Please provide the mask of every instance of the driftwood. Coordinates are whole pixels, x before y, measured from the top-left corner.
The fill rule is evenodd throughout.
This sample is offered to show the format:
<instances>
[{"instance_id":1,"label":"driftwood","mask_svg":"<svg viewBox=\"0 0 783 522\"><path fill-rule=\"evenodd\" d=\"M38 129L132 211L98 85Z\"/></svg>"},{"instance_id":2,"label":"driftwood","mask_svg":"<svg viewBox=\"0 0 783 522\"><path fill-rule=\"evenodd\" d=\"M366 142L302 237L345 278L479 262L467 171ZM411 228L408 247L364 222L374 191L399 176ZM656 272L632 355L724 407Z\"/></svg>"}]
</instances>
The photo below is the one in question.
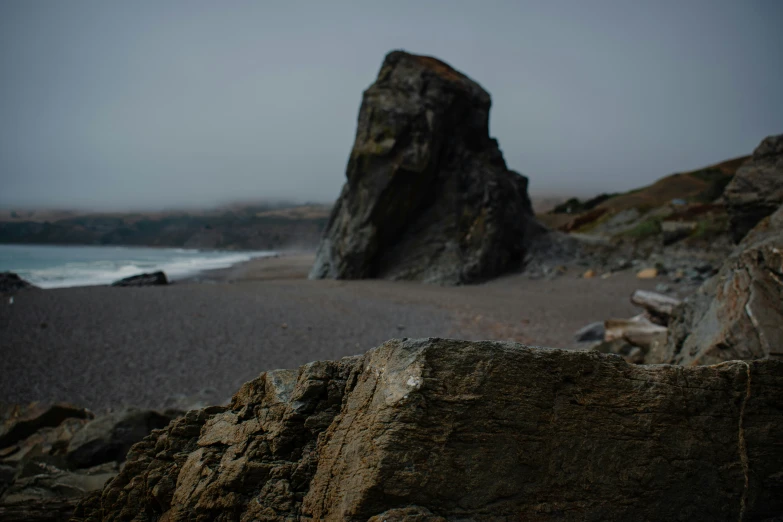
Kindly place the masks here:
<instances>
[{"instance_id":1,"label":"driftwood","mask_svg":"<svg viewBox=\"0 0 783 522\"><path fill-rule=\"evenodd\" d=\"M636 290L631 297L631 302L635 305L642 307L650 314L655 322L661 322L666 325L675 307L681 304L681 300L668 296L654 292L641 290Z\"/></svg>"}]
</instances>

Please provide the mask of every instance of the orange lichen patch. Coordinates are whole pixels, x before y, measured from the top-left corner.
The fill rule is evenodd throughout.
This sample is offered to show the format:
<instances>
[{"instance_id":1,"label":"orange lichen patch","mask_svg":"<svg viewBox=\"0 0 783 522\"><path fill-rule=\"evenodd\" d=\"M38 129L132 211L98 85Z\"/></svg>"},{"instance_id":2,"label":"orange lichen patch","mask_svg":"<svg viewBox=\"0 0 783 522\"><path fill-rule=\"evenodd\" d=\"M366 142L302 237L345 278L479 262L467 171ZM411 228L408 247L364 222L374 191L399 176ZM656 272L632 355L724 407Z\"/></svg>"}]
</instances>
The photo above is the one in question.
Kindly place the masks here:
<instances>
[{"instance_id":1,"label":"orange lichen patch","mask_svg":"<svg viewBox=\"0 0 783 522\"><path fill-rule=\"evenodd\" d=\"M442 78L454 82L463 82L469 79L447 64L433 57L413 55L413 58L419 63L435 73Z\"/></svg>"}]
</instances>

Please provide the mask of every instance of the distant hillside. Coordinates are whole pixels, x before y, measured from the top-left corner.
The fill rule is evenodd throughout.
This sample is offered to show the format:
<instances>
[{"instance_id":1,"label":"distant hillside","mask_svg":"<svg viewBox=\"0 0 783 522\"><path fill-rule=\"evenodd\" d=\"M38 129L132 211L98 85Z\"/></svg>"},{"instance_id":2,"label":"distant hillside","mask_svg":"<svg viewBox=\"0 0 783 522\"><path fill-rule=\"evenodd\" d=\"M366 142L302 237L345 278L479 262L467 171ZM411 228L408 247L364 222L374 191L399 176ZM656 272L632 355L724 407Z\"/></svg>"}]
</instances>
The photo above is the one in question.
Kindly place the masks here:
<instances>
[{"instance_id":1,"label":"distant hillside","mask_svg":"<svg viewBox=\"0 0 783 522\"><path fill-rule=\"evenodd\" d=\"M725 211L720 199L726 186L749 156L743 156L692 171L677 173L665 177L648 186L624 193L603 194L589 200L569 199L547 213L538 215L539 220L548 226L567 232L586 233L619 240L633 241L659 238L665 245L683 241L708 241L725 235L727 223Z\"/></svg>"},{"instance_id":2,"label":"distant hillside","mask_svg":"<svg viewBox=\"0 0 783 522\"><path fill-rule=\"evenodd\" d=\"M0 243L111 245L127 245L221 249L275 250L288 247L309 248L316 246L328 218L330 207L322 205L311 205L284 207L264 204L235 206L215 210L130 213L81 213L66 211L5 211L0 214Z\"/></svg>"},{"instance_id":3,"label":"distant hillside","mask_svg":"<svg viewBox=\"0 0 783 522\"><path fill-rule=\"evenodd\" d=\"M630 208L650 208L657 207L667 204L676 199L682 199L689 203L710 203L720 196L727 185L743 162L751 156L744 156L726 161L693 171L673 174L665 177L648 186L610 198L597 207L615 211L624 210Z\"/></svg>"}]
</instances>

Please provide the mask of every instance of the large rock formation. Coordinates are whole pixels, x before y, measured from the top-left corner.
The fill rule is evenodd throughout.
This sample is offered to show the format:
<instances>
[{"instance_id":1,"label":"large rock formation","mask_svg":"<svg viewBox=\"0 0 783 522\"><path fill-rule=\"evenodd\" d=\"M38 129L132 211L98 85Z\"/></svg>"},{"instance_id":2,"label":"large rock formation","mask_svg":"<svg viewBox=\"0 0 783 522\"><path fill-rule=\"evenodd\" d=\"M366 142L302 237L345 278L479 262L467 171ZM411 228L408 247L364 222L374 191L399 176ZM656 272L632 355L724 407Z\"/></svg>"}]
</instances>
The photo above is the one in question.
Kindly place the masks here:
<instances>
[{"instance_id":1,"label":"large rock formation","mask_svg":"<svg viewBox=\"0 0 783 522\"><path fill-rule=\"evenodd\" d=\"M555 520L760 520L783 513L783 457L782 362L774 361L732 362L710 367L632 366L615 356L527 347L512 343L429 340L392 340L362 356L265 373L242 387L228 406L193 411L131 448L124 470L99 494L90 495L76 510L75 520L108 521L314 520L337 521Z\"/></svg>"},{"instance_id":2,"label":"large rock formation","mask_svg":"<svg viewBox=\"0 0 783 522\"><path fill-rule=\"evenodd\" d=\"M760 220L774 212L783 202L783 134L765 138L755 150L751 158L745 162L725 189L724 196L729 212L731 233L735 242L739 242Z\"/></svg>"},{"instance_id":3,"label":"large rock formation","mask_svg":"<svg viewBox=\"0 0 783 522\"><path fill-rule=\"evenodd\" d=\"M718 274L706 282L675 311L674 318L669 327L665 358L668 362L686 365L709 364L738 359L755 359L767 357L783 357L783 205L772 215L762 220L742 241L722 266Z\"/></svg>"},{"instance_id":4,"label":"large rock formation","mask_svg":"<svg viewBox=\"0 0 783 522\"><path fill-rule=\"evenodd\" d=\"M364 92L355 140L346 171L347 180L326 227L310 277L346 279L374 278L418 280L449 284L467 283L492 277L521 265L529 237L541 228L534 219L527 191L527 179L507 168L496 141L487 134L491 97L476 82L437 59L395 51L387 55L375 82Z\"/></svg>"}]
</instances>

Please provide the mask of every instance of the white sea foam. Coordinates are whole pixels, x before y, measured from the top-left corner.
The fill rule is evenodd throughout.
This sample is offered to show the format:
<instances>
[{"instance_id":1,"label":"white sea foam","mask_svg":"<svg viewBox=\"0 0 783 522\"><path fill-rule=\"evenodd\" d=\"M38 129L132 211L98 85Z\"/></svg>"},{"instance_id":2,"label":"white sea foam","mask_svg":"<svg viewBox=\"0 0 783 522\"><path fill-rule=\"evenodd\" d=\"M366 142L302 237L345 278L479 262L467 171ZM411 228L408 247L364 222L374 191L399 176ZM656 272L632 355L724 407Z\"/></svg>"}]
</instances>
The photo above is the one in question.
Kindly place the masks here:
<instances>
[{"instance_id":1,"label":"white sea foam","mask_svg":"<svg viewBox=\"0 0 783 522\"><path fill-rule=\"evenodd\" d=\"M263 251L245 252L203 251L188 249L162 249L123 247L67 247L12 245L0 245L0 271L8 270L18 273L21 277L42 288L57 288L79 286L106 285L122 278L146 272L163 270L171 280L183 279L205 270L226 268L254 258L272 256L274 252Z\"/></svg>"}]
</instances>

